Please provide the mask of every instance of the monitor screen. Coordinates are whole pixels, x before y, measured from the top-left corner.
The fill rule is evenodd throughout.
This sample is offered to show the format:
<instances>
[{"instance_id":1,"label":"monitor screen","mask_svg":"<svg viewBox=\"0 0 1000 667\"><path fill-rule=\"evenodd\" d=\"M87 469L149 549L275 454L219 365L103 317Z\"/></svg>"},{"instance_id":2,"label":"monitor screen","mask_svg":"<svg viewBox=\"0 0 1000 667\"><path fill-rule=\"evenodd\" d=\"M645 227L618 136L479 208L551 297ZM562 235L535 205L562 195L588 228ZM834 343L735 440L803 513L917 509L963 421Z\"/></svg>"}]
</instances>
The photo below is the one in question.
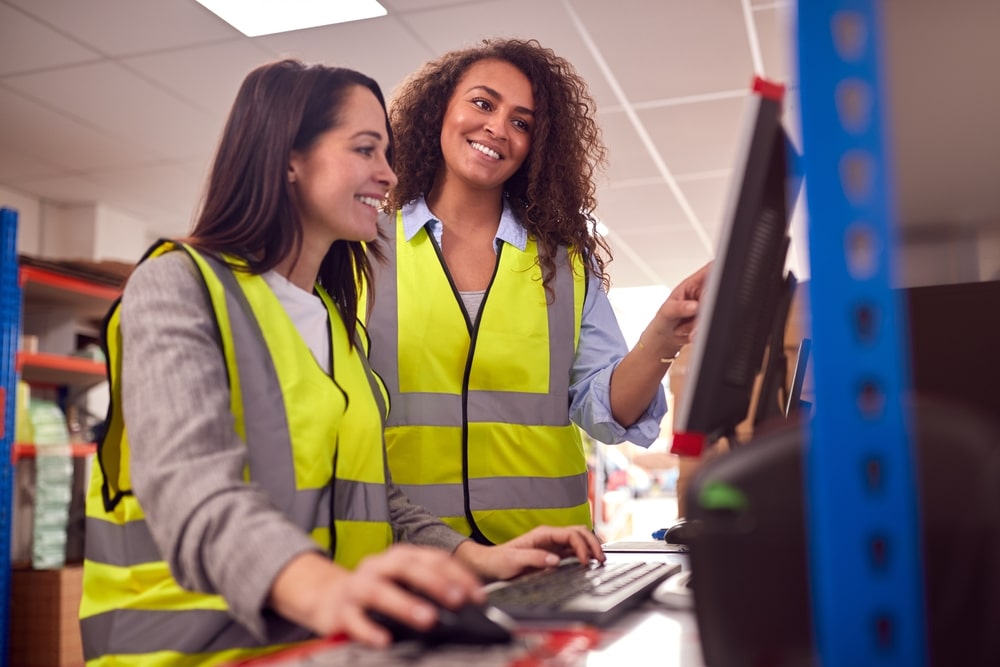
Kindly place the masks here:
<instances>
[{"instance_id":1,"label":"monitor screen","mask_svg":"<svg viewBox=\"0 0 1000 667\"><path fill-rule=\"evenodd\" d=\"M788 139L780 120L784 88L758 78L746 105L729 198L724 215L715 258L702 293L697 328L690 353L687 386L679 398L674 425L673 452L684 455L699 455L703 446L723 437L732 437L738 424L747 417L756 376L761 368L765 348L778 315L786 291L785 261L788 248L789 201Z\"/></svg>"}]
</instances>

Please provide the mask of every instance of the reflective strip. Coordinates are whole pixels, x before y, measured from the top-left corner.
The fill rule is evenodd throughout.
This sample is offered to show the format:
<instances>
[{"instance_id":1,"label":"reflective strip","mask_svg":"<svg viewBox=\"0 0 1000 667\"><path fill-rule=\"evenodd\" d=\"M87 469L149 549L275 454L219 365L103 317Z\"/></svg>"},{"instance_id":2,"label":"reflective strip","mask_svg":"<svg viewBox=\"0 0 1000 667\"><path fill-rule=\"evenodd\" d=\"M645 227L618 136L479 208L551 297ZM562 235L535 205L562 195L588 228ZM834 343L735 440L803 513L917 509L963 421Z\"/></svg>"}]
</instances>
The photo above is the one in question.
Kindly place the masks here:
<instances>
[{"instance_id":1,"label":"reflective strip","mask_svg":"<svg viewBox=\"0 0 1000 667\"><path fill-rule=\"evenodd\" d=\"M382 359L384 363L372 364L379 368L379 374L391 399L390 414L386 425L391 426L409 422L398 422L402 414L408 414L412 417L419 413L409 413L406 408L397 406L400 394L399 389L398 344L397 334L398 312L398 289L395 278L396 274L397 258L396 238L397 234L396 215L402 215L398 213L390 217L383 214L379 215L379 227L387 231L385 261L375 266L373 279L376 298L381 305L370 310L367 329L371 342L370 353L372 359ZM388 279L378 280L383 273Z\"/></svg>"},{"instance_id":2,"label":"reflective strip","mask_svg":"<svg viewBox=\"0 0 1000 667\"><path fill-rule=\"evenodd\" d=\"M312 524L311 517L301 514L312 510L295 502L296 479L290 434L279 378L262 332L250 305L231 269L216 259L202 255L225 289L227 308L233 339L243 403L244 420L246 427L247 451L252 479L268 491L275 505L300 527L309 528Z\"/></svg>"},{"instance_id":3,"label":"reflective strip","mask_svg":"<svg viewBox=\"0 0 1000 667\"><path fill-rule=\"evenodd\" d=\"M93 517L86 517L85 558L93 562L123 567L128 567L164 560L144 520L137 520L119 524ZM385 486L338 480L337 513L337 519L359 521L388 521L388 512L384 498ZM299 526L308 532L319 529L328 529L330 525L330 488L297 490L291 508L294 513L303 517L311 517L309 521ZM382 511L375 512L373 508L379 508L378 497L379 492L383 497L381 503ZM361 503L356 512L353 503Z\"/></svg>"},{"instance_id":4,"label":"reflective strip","mask_svg":"<svg viewBox=\"0 0 1000 667\"><path fill-rule=\"evenodd\" d=\"M104 656L154 653L162 651L174 651L185 654L212 653L233 649L262 647L270 645L303 641L313 636L309 631L274 614L265 614L266 638L263 642L255 638L246 628L239 624L225 611L199 609L178 611L122 609L80 619L85 661Z\"/></svg>"},{"instance_id":5,"label":"reflective strip","mask_svg":"<svg viewBox=\"0 0 1000 667\"><path fill-rule=\"evenodd\" d=\"M558 478L517 476L513 477L474 478L469 480L470 508L474 511L481 511L515 509L564 508L575 507L588 501L588 485L586 472L581 474Z\"/></svg>"},{"instance_id":6,"label":"reflective strip","mask_svg":"<svg viewBox=\"0 0 1000 667\"><path fill-rule=\"evenodd\" d=\"M382 484L341 479L336 479L336 494L334 498L334 519L341 521L362 521L387 523L390 519L386 493L386 486Z\"/></svg>"},{"instance_id":7,"label":"reflective strip","mask_svg":"<svg viewBox=\"0 0 1000 667\"><path fill-rule=\"evenodd\" d=\"M422 506L437 516L464 516L464 495L463 484L439 484L397 485L412 503Z\"/></svg>"},{"instance_id":8,"label":"reflective strip","mask_svg":"<svg viewBox=\"0 0 1000 667\"><path fill-rule=\"evenodd\" d=\"M502 423L549 426L567 426L569 422L565 395L490 391L470 391L468 395L469 414L477 417L469 421L489 423ZM402 426L411 425L459 427L463 426L462 413L462 397L454 394L439 394L424 392L407 392L395 395L387 426Z\"/></svg>"},{"instance_id":9,"label":"reflective strip","mask_svg":"<svg viewBox=\"0 0 1000 667\"><path fill-rule=\"evenodd\" d=\"M469 480L470 509L474 511L547 508L551 509L576 507L588 501L588 486L587 473L558 478L513 476L509 477L474 478ZM464 496L462 484L428 484L424 485L399 485L410 501L425 508L439 516L464 516Z\"/></svg>"},{"instance_id":10,"label":"reflective strip","mask_svg":"<svg viewBox=\"0 0 1000 667\"><path fill-rule=\"evenodd\" d=\"M164 560L149 531L146 522L141 520L118 524L88 516L85 520L85 556L87 560L115 566L126 567Z\"/></svg>"}]
</instances>

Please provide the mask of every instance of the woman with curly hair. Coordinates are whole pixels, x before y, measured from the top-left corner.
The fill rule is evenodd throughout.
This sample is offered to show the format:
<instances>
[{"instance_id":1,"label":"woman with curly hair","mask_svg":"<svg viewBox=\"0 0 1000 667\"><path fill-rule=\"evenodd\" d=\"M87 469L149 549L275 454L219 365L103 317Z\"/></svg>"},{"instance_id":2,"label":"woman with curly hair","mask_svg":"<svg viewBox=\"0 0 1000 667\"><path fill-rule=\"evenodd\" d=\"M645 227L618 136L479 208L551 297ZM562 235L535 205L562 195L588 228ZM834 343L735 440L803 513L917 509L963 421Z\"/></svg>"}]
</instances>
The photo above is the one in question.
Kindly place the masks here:
<instances>
[{"instance_id":1,"label":"woman with curly hair","mask_svg":"<svg viewBox=\"0 0 1000 667\"><path fill-rule=\"evenodd\" d=\"M380 222L389 243L387 264L375 268L374 305L370 313L371 361L388 388L392 402L386 435L392 476L414 503L427 507L459 531L484 544L503 543L542 524L591 526L585 454L577 425L600 442L652 444L666 409L661 381L671 361L689 338L705 273L704 268L675 289L629 353L607 296L609 248L594 228L595 174L606 158L591 94L571 64L534 40L496 39L430 61L402 84L390 106L398 183L388 197L389 216Z\"/></svg>"}]
</instances>

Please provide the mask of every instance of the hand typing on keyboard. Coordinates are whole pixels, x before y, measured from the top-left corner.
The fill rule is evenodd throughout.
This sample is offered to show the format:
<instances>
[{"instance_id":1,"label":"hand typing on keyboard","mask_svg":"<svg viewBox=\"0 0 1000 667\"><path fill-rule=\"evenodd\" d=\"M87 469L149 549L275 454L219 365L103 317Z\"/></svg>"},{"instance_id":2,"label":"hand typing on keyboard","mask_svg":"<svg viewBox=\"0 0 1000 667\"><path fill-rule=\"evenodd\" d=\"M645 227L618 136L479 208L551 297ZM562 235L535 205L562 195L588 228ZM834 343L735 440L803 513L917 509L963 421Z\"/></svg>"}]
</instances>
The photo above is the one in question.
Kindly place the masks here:
<instances>
[{"instance_id":1,"label":"hand typing on keyboard","mask_svg":"<svg viewBox=\"0 0 1000 667\"><path fill-rule=\"evenodd\" d=\"M554 567L565 557L575 557L582 562L596 561L602 563L606 559L600 543L592 531L583 526L554 527L550 526L540 526L503 544L492 546L481 545L469 540L459 545L453 554L486 580L508 579L524 572Z\"/></svg>"}]
</instances>

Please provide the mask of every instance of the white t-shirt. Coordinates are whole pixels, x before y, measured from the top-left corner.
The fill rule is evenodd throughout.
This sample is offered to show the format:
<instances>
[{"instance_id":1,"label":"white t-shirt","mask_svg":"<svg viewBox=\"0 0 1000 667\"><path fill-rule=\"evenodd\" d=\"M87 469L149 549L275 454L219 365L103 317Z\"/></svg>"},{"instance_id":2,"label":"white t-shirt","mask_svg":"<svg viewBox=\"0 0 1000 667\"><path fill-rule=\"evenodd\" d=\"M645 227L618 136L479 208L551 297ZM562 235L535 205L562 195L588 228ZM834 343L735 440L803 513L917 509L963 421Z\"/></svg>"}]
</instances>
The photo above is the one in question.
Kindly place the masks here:
<instances>
[{"instance_id":1,"label":"white t-shirt","mask_svg":"<svg viewBox=\"0 0 1000 667\"><path fill-rule=\"evenodd\" d=\"M319 365L329 375L331 371L330 362L330 343L328 323L328 312L320 297L297 286L275 271L271 270L261 275L271 288Z\"/></svg>"}]
</instances>

